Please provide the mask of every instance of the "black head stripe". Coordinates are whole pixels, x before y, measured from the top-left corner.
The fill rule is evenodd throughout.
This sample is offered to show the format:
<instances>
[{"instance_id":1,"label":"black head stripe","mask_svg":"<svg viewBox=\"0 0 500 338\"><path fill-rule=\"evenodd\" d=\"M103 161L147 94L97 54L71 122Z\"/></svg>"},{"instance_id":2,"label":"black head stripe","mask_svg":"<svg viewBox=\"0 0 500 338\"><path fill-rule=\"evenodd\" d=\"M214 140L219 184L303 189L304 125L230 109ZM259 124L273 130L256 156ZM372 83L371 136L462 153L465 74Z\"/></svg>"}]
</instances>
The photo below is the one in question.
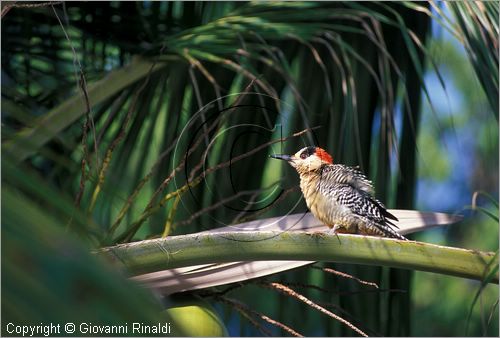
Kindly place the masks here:
<instances>
[{"instance_id":1,"label":"black head stripe","mask_svg":"<svg viewBox=\"0 0 500 338\"><path fill-rule=\"evenodd\" d=\"M315 154L316 150L316 147L312 146L310 146L303 150L303 152L301 154L301 158L304 154L306 158L307 157L308 157L314 154Z\"/></svg>"}]
</instances>

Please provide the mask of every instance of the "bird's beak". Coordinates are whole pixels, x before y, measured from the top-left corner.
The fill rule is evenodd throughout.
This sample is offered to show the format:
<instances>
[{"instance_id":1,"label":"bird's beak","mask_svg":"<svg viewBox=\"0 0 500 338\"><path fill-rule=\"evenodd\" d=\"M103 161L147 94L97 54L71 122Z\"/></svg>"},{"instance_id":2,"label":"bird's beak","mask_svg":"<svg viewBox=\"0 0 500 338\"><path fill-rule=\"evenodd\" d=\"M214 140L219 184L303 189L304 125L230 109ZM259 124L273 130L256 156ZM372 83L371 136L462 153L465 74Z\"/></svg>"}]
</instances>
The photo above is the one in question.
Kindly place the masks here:
<instances>
[{"instance_id":1,"label":"bird's beak","mask_svg":"<svg viewBox=\"0 0 500 338\"><path fill-rule=\"evenodd\" d=\"M279 154L277 155L270 155L271 158L277 159L284 160L288 162L292 160L292 156L290 155Z\"/></svg>"}]
</instances>

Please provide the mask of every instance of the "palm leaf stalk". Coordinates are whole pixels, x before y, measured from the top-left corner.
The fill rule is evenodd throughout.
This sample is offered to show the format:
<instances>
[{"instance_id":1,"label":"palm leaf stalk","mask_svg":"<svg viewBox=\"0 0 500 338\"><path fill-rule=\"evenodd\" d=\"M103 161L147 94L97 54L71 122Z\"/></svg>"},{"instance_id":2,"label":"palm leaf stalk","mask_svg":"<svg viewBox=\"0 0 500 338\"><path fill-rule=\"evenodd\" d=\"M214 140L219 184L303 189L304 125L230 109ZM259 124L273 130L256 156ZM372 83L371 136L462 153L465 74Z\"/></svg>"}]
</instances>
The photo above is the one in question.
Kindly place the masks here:
<instances>
[{"instance_id":1,"label":"palm leaf stalk","mask_svg":"<svg viewBox=\"0 0 500 338\"><path fill-rule=\"evenodd\" d=\"M323 227L311 214L303 215L297 214L288 216L250 222L228 227L195 234L143 241L105 248L98 253L110 258L126 269L138 281L158 289L167 294L250 279L312 263L316 260L325 261L346 262L407 268L441 273L498 283L498 271L496 267L497 256L493 253L440 246L416 242L406 242L363 236L347 235L329 236L316 232ZM427 213L404 210L390 210L401 219L399 232L405 234L458 221L460 217L437 213ZM253 260L269 260L260 263ZM238 256L229 254L238 251Z\"/></svg>"},{"instance_id":2,"label":"palm leaf stalk","mask_svg":"<svg viewBox=\"0 0 500 338\"><path fill-rule=\"evenodd\" d=\"M391 239L339 234L338 237L304 232L259 231L254 233L230 232L209 233L174 236L167 238L148 240L105 248L99 253L122 265L132 275L148 273L164 269L186 267L191 265L261 260L295 260L337 262L385 266L433 272L479 280L485 278L498 264L498 258L493 253L442 246L419 242L404 242ZM498 284L498 271L490 281Z\"/></svg>"}]
</instances>

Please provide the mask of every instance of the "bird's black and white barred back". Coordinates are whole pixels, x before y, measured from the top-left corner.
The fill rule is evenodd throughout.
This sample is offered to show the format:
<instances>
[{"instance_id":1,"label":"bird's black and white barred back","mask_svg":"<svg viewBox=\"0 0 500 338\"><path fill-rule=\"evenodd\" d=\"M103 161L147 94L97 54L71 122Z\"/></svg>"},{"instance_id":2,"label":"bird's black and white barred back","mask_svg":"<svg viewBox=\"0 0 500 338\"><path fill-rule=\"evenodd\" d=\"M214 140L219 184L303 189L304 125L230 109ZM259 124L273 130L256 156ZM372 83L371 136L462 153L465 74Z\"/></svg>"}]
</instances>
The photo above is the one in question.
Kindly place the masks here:
<instances>
[{"instance_id":1,"label":"bird's black and white barred back","mask_svg":"<svg viewBox=\"0 0 500 338\"><path fill-rule=\"evenodd\" d=\"M320 176L320 180L324 180L328 182L345 183L353 186L353 187L371 194L373 194L374 190L372 182L360 171L356 168L355 168L340 164L325 164L321 167Z\"/></svg>"}]
</instances>

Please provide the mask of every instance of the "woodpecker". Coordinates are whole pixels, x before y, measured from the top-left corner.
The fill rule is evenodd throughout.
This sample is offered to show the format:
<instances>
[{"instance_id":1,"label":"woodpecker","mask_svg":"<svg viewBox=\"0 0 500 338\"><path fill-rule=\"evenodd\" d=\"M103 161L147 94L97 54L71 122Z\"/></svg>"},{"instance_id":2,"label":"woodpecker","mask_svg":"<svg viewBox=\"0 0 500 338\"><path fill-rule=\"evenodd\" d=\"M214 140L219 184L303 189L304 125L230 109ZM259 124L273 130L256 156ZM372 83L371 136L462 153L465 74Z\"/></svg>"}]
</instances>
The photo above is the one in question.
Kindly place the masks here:
<instances>
[{"instance_id":1,"label":"woodpecker","mask_svg":"<svg viewBox=\"0 0 500 338\"><path fill-rule=\"evenodd\" d=\"M339 164L333 164L333 159L324 149L313 146L309 146L302 149L293 155L270 155L273 158L287 161L300 174L300 186L308 207L315 217L328 226L333 233L350 233L397 238L403 240L408 240L394 230L397 226L392 221L399 221L395 216L388 212L385 206L373 196L374 192L372 182L361 172L355 168Z\"/></svg>"}]
</instances>

